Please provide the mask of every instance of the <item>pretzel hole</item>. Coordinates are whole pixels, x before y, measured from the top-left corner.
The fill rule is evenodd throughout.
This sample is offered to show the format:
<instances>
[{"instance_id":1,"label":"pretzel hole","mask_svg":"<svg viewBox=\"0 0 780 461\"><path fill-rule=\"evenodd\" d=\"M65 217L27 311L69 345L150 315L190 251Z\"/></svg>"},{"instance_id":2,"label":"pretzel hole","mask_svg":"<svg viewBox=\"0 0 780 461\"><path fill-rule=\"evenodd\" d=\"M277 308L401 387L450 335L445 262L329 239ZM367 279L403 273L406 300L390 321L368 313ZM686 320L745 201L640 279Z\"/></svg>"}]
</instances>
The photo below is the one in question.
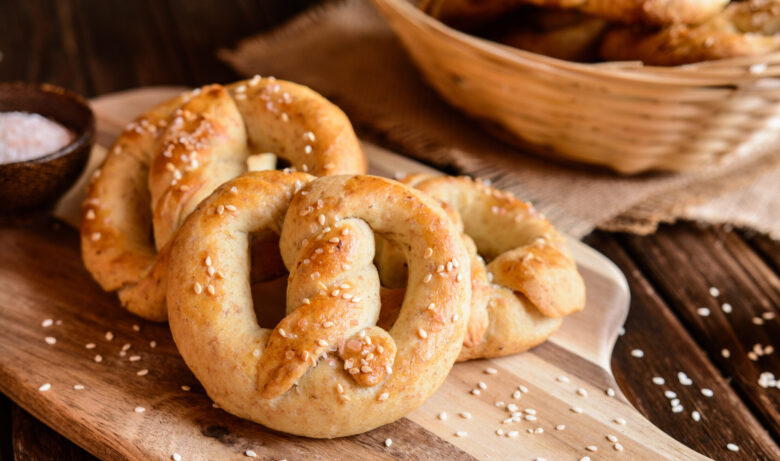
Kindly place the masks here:
<instances>
[{"instance_id":1,"label":"pretzel hole","mask_svg":"<svg viewBox=\"0 0 780 461\"><path fill-rule=\"evenodd\" d=\"M266 328L273 329L285 315L284 307L286 303L287 271L284 265L279 248L279 236L268 229L250 234L250 276L253 306L260 326Z\"/></svg>"}]
</instances>

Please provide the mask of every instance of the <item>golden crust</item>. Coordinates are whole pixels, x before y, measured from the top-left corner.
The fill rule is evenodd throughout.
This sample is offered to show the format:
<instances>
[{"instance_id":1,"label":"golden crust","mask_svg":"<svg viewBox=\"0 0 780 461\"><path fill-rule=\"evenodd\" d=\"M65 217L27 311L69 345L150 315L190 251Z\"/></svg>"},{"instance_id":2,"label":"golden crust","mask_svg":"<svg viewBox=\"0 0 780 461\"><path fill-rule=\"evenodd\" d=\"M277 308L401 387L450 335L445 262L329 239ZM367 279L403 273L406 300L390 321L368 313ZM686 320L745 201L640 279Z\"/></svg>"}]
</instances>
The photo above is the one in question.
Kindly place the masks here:
<instances>
[{"instance_id":1,"label":"golden crust","mask_svg":"<svg viewBox=\"0 0 780 461\"><path fill-rule=\"evenodd\" d=\"M607 33L601 46L601 57L608 60L640 60L649 65L661 65L668 66L735 57L760 55L780 50L780 0L751 0L740 2L733 2L721 12L699 25L676 24L657 30L622 27L616 28Z\"/></svg>"},{"instance_id":2,"label":"golden crust","mask_svg":"<svg viewBox=\"0 0 780 461\"><path fill-rule=\"evenodd\" d=\"M228 182L200 204L177 232L171 251L167 297L171 330L181 355L213 400L228 412L281 431L312 437L330 438L360 433L400 418L426 400L445 379L460 350L466 326L470 293L468 255L453 224L435 201L397 182L369 176L330 176L314 180L292 195L308 178L276 172L250 173ZM248 233L262 229L280 233L281 254L290 272L287 297L287 316L272 330L260 328L256 322L247 273L249 269ZM373 232L407 249L405 254L409 262L408 296L404 297L397 322L387 332L375 326L379 313L379 279L373 263ZM439 273L436 267L456 260L460 269ZM209 265L220 271L211 278L205 268ZM230 213L217 214L219 207L233 207ZM235 186L237 195L228 191Z\"/></svg>"},{"instance_id":3,"label":"golden crust","mask_svg":"<svg viewBox=\"0 0 780 461\"><path fill-rule=\"evenodd\" d=\"M471 28L488 23L517 8L526 5L563 9L575 9L600 18L631 24L643 24L662 25L675 23L698 24L724 8L729 0L424 0L419 2L420 8L444 22L460 28Z\"/></svg>"},{"instance_id":4,"label":"golden crust","mask_svg":"<svg viewBox=\"0 0 780 461\"><path fill-rule=\"evenodd\" d=\"M471 249L472 289L479 297L474 297L471 304L470 341L466 341L458 360L506 355L525 350L542 342L559 327L562 317L583 309L585 304L585 286L561 235L546 219L536 213L531 206L510 195L463 177L412 175L402 180L457 211L468 239L473 239L475 246ZM393 277L394 281L403 280L403 258L384 247L380 264L383 280L387 279L385 272L401 272ZM480 283L479 270L473 268L485 265L480 255L489 261L486 267L489 281Z\"/></svg>"},{"instance_id":5,"label":"golden crust","mask_svg":"<svg viewBox=\"0 0 780 461\"><path fill-rule=\"evenodd\" d=\"M129 124L116 141L90 185L83 205L81 235L82 257L88 270L105 290L120 290L120 301L128 310L147 319L165 321L165 261L159 261L156 249L162 249L189 213L219 185L245 171L247 153L273 152L289 161L295 168L318 175L365 172L366 163L351 125L343 112L324 98L306 87L275 79L257 77L227 86L211 85L181 95L159 105ZM148 236L153 229L154 243Z\"/></svg>"}]
</instances>

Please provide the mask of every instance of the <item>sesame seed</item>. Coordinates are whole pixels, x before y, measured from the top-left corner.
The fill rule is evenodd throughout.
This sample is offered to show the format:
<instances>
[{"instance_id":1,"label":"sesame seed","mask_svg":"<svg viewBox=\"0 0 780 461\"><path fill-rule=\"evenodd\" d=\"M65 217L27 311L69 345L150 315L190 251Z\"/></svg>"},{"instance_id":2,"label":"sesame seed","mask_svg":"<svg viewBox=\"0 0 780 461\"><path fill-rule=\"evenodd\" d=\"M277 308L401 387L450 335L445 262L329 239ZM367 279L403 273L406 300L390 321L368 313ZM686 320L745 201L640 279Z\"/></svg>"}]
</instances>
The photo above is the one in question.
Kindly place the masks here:
<instances>
[{"instance_id":1,"label":"sesame seed","mask_svg":"<svg viewBox=\"0 0 780 461\"><path fill-rule=\"evenodd\" d=\"M566 426L564 424L560 424L555 427L555 429L559 431L565 430Z\"/></svg>"},{"instance_id":2,"label":"sesame seed","mask_svg":"<svg viewBox=\"0 0 780 461\"><path fill-rule=\"evenodd\" d=\"M697 310L698 315L702 316L703 317L708 317L710 314L711 313L709 308L705 307L699 307Z\"/></svg>"},{"instance_id":3,"label":"sesame seed","mask_svg":"<svg viewBox=\"0 0 780 461\"><path fill-rule=\"evenodd\" d=\"M507 410L511 412L515 412L518 410L518 406L515 404L511 403L506 406Z\"/></svg>"},{"instance_id":4,"label":"sesame seed","mask_svg":"<svg viewBox=\"0 0 780 461\"><path fill-rule=\"evenodd\" d=\"M519 434L519 432L517 431L511 431L506 434L508 438L509 437L514 438L518 436Z\"/></svg>"},{"instance_id":5,"label":"sesame seed","mask_svg":"<svg viewBox=\"0 0 780 461\"><path fill-rule=\"evenodd\" d=\"M559 376L555 379L559 382L564 383L569 383L570 381L570 379L566 376L565 376L561 375L563 376Z\"/></svg>"},{"instance_id":6,"label":"sesame seed","mask_svg":"<svg viewBox=\"0 0 780 461\"><path fill-rule=\"evenodd\" d=\"M137 376L144 376L148 374L149 370L147 369L142 369L137 372Z\"/></svg>"},{"instance_id":7,"label":"sesame seed","mask_svg":"<svg viewBox=\"0 0 780 461\"><path fill-rule=\"evenodd\" d=\"M584 456L580 458L579 461L591 461L591 458L588 456Z\"/></svg>"},{"instance_id":8,"label":"sesame seed","mask_svg":"<svg viewBox=\"0 0 780 461\"><path fill-rule=\"evenodd\" d=\"M178 453L173 453L172 457L173 461L181 461L182 459L181 455Z\"/></svg>"},{"instance_id":9,"label":"sesame seed","mask_svg":"<svg viewBox=\"0 0 780 461\"><path fill-rule=\"evenodd\" d=\"M466 431L457 431L455 434L455 436L460 438L465 437L468 435Z\"/></svg>"},{"instance_id":10,"label":"sesame seed","mask_svg":"<svg viewBox=\"0 0 780 461\"><path fill-rule=\"evenodd\" d=\"M86 213L85 218L88 220L94 220L96 215L93 209L89 209Z\"/></svg>"},{"instance_id":11,"label":"sesame seed","mask_svg":"<svg viewBox=\"0 0 780 461\"><path fill-rule=\"evenodd\" d=\"M107 341L111 341L114 339L114 335L111 331L107 331L105 334L105 338Z\"/></svg>"},{"instance_id":12,"label":"sesame seed","mask_svg":"<svg viewBox=\"0 0 780 461\"><path fill-rule=\"evenodd\" d=\"M252 450L249 449L245 451L245 456L252 458L253 458L257 457L257 453Z\"/></svg>"},{"instance_id":13,"label":"sesame seed","mask_svg":"<svg viewBox=\"0 0 780 461\"><path fill-rule=\"evenodd\" d=\"M191 387L187 385L182 385L181 388L181 390L187 392L191 390Z\"/></svg>"},{"instance_id":14,"label":"sesame seed","mask_svg":"<svg viewBox=\"0 0 780 461\"><path fill-rule=\"evenodd\" d=\"M385 392L385 393L380 394L378 398L379 401L384 401L388 399L389 395L389 394Z\"/></svg>"},{"instance_id":15,"label":"sesame seed","mask_svg":"<svg viewBox=\"0 0 780 461\"><path fill-rule=\"evenodd\" d=\"M487 386L484 382L479 381L481 382L478 382L478 387L483 390L484 390L488 387Z\"/></svg>"},{"instance_id":16,"label":"sesame seed","mask_svg":"<svg viewBox=\"0 0 780 461\"><path fill-rule=\"evenodd\" d=\"M51 389L51 384L49 383L45 383L39 387L38 390L41 392L45 392Z\"/></svg>"},{"instance_id":17,"label":"sesame seed","mask_svg":"<svg viewBox=\"0 0 780 461\"><path fill-rule=\"evenodd\" d=\"M622 418L619 417L612 420L616 423L620 425L626 425L626 420Z\"/></svg>"},{"instance_id":18,"label":"sesame seed","mask_svg":"<svg viewBox=\"0 0 780 461\"><path fill-rule=\"evenodd\" d=\"M723 303L721 307L724 313L731 313L733 309L731 305L728 303Z\"/></svg>"},{"instance_id":19,"label":"sesame seed","mask_svg":"<svg viewBox=\"0 0 780 461\"><path fill-rule=\"evenodd\" d=\"M422 339L426 339L427 337L428 336L426 331L422 328L421 328L419 329L418 330L418 336Z\"/></svg>"},{"instance_id":20,"label":"sesame seed","mask_svg":"<svg viewBox=\"0 0 780 461\"><path fill-rule=\"evenodd\" d=\"M618 441L618 438L614 435L610 435L612 434L606 436L606 438L607 440L614 443Z\"/></svg>"},{"instance_id":21,"label":"sesame seed","mask_svg":"<svg viewBox=\"0 0 780 461\"><path fill-rule=\"evenodd\" d=\"M45 337L45 342L50 345L52 345L56 344L56 338L54 337L48 336L50 337Z\"/></svg>"},{"instance_id":22,"label":"sesame seed","mask_svg":"<svg viewBox=\"0 0 780 461\"><path fill-rule=\"evenodd\" d=\"M195 282L193 286L193 290L195 293L196 294L200 294L202 291L202 286L197 282Z\"/></svg>"},{"instance_id":23,"label":"sesame seed","mask_svg":"<svg viewBox=\"0 0 780 461\"><path fill-rule=\"evenodd\" d=\"M623 444L617 443L616 442L613 446L613 448L615 451L622 452L624 449L622 445Z\"/></svg>"},{"instance_id":24,"label":"sesame seed","mask_svg":"<svg viewBox=\"0 0 780 461\"><path fill-rule=\"evenodd\" d=\"M435 309L435 303L430 303L427 307L428 310L432 310L431 311Z\"/></svg>"},{"instance_id":25,"label":"sesame seed","mask_svg":"<svg viewBox=\"0 0 780 461\"><path fill-rule=\"evenodd\" d=\"M132 327L133 331L138 332L140 332L141 327L137 324L133 324Z\"/></svg>"},{"instance_id":26,"label":"sesame seed","mask_svg":"<svg viewBox=\"0 0 780 461\"><path fill-rule=\"evenodd\" d=\"M86 350L87 349L94 349L96 347L95 343L89 343L85 345Z\"/></svg>"},{"instance_id":27,"label":"sesame seed","mask_svg":"<svg viewBox=\"0 0 780 461\"><path fill-rule=\"evenodd\" d=\"M775 318L776 316L774 312L765 312L761 315L764 320L771 320Z\"/></svg>"},{"instance_id":28,"label":"sesame seed","mask_svg":"<svg viewBox=\"0 0 780 461\"><path fill-rule=\"evenodd\" d=\"M524 393L528 393L529 391L527 387L523 385L519 385L517 389Z\"/></svg>"},{"instance_id":29,"label":"sesame seed","mask_svg":"<svg viewBox=\"0 0 780 461\"><path fill-rule=\"evenodd\" d=\"M493 375L497 374L497 370L495 368L489 367L484 370L484 373L489 375Z\"/></svg>"},{"instance_id":30,"label":"sesame seed","mask_svg":"<svg viewBox=\"0 0 780 461\"><path fill-rule=\"evenodd\" d=\"M665 383L665 382L664 378L657 376L652 378L652 382L657 385L664 385Z\"/></svg>"},{"instance_id":31,"label":"sesame seed","mask_svg":"<svg viewBox=\"0 0 780 461\"><path fill-rule=\"evenodd\" d=\"M53 320L51 319L46 319L41 323L42 327L46 328L52 326L53 324Z\"/></svg>"},{"instance_id":32,"label":"sesame seed","mask_svg":"<svg viewBox=\"0 0 780 461\"><path fill-rule=\"evenodd\" d=\"M211 295L215 295L215 289L213 285L209 284L207 288L208 293Z\"/></svg>"},{"instance_id":33,"label":"sesame seed","mask_svg":"<svg viewBox=\"0 0 780 461\"><path fill-rule=\"evenodd\" d=\"M725 349L724 347L721 352L722 357L727 358L731 357L730 356L730 353L729 349Z\"/></svg>"},{"instance_id":34,"label":"sesame seed","mask_svg":"<svg viewBox=\"0 0 780 461\"><path fill-rule=\"evenodd\" d=\"M537 413L535 409L527 408L529 409L525 409L524 412L531 415L536 415L536 413Z\"/></svg>"},{"instance_id":35,"label":"sesame seed","mask_svg":"<svg viewBox=\"0 0 780 461\"><path fill-rule=\"evenodd\" d=\"M141 356L137 355L132 355L134 356L129 357L129 361L132 362L139 361L141 360Z\"/></svg>"},{"instance_id":36,"label":"sesame seed","mask_svg":"<svg viewBox=\"0 0 780 461\"><path fill-rule=\"evenodd\" d=\"M605 391L605 394L610 397L614 397L616 395L615 390L611 388L607 388Z\"/></svg>"},{"instance_id":37,"label":"sesame seed","mask_svg":"<svg viewBox=\"0 0 780 461\"><path fill-rule=\"evenodd\" d=\"M524 419L527 421L536 421L536 416L529 414L528 414L524 416Z\"/></svg>"},{"instance_id":38,"label":"sesame seed","mask_svg":"<svg viewBox=\"0 0 780 461\"><path fill-rule=\"evenodd\" d=\"M156 348L157 344L158 343L154 340L151 340L149 343L150 348Z\"/></svg>"},{"instance_id":39,"label":"sesame seed","mask_svg":"<svg viewBox=\"0 0 780 461\"><path fill-rule=\"evenodd\" d=\"M570 408L570 412L571 411L575 413L579 414L583 413L583 409L579 407L572 407L574 408Z\"/></svg>"},{"instance_id":40,"label":"sesame seed","mask_svg":"<svg viewBox=\"0 0 780 461\"><path fill-rule=\"evenodd\" d=\"M641 358L644 356L644 352L640 349L633 349L631 352L632 357Z\"/></svg>"},{"instance_id":41,"label":"sesame seed","mask_svg":"<svg viewBox=\"0 0 780 461\"><path fill-rule=\"evenodd\" d=\"M498 428L499 429L496 429L495 433L497 436L501 436L505 433L504 432L502 429Z\"/></svg>"},{"instance_id":42,"label":"sesame seed","mask_svg":"<svg viewBox=\"0 0 780 461\"><path fill-rule=\"evenodd\" d=\"M101 363L103 359L103 357L99 354L94 356L94 361L97 363Z\"/></svg>"},{"instance_id":43,"label":"sesame seed","mask_svg":"<svg viewBox=\"0 0 780 461\"><path fill-rule=\"evenodd\" d=\"M476 388L471 390L471 394L476 395L480 395L481 393L480 389L479 389Z\"/></svg>"},{"instance_id":44,"label":"sesame seed","mask_svg":"<svg viewBox=\"0 0 780 461\"><path fill-rule=\"evenodd\" d=\"M717 297L720 295L720 291L715 287L714 286L709 288L709 294L713 297Z\"/></svg>"},{"instance_id":45,"label":"sesame seed","mask_svg":"<svg viewBox=\"0 0 780 461\"><path fill-rule=\"evenodd\" d=\"M461 418L466 419L471 419L472 416L471 413L467 412L460 412L459 415Z\"/></svg>"},{"instance_id":46,"label":"sesame seed","mask_svg":"<svg viewBox=\"0 0 780 461\"><path fill-rule=\"evenodd\" d=\"M453 314L451 318L452 322L454 322L458 321L459 317L459 315L457 314Z\"/></svg>"},{"instance_id":47,"label":"sesame seed","mask_svg":"<svg viewBox=\"0 0 780 461\"><path fill-rule=\"evenodd\" d=\"M684 409L685 408L681 405L674 405L672 409L673 413L679 413L683 411Z\"/></svg>"},{"instance_id":48,"label":"sesame seed","mask_svg":"<svg viewBox=\"0 0 780 461\"><path fill-rule=\"evenodd\" d=\"M326 218L324 214L320 214L318 218L318 221L320 225L324 225L325 224Z\"/></svg>"},{"instance_id":49,"label":"sesame seed","mask_svg":"<svg viewBox=\"0 0 780 461\"><path fill-rule=\"evenodd\" d=\"M760 317L753 317L752 322L753 324L758 325L762 325L764 324L764 320Z\"/></svg>"},{"instance_id":50,"label":"sesame seed","mask_svg":"<svg viewBox=\"0 0 780 461\"><path fill-rule=\"evenodd\" d=\"M512 394L512 398L517 399L521 398L522 393L518 390L515 390Z\"/></svg>"},{"instance_id":51,"label":"sesame seed","mask_svg":"<svg viewBox=\"0 0 780 461\"><path fill-rule=\"evenodd\" d=\"M432 278L432 274L428 273L424 279L424 283L429 283Z\"/></svg>"},{"instance_id":52,"label":"sesame seed","mask_svg":"<svg viewBox=\"0 0 780 461\"><path fill-rule=\"evenodd\" d=\"M591 452L595 452L598 451L598 447L597 447L594 445L588 445L590 446L586 446L585 449Z\"/></svg>"},{"instance_id":53,"label":"sesame seed","mask_svg":"<svg viewBox=\"0 0 780 461\"><path fill-rule=\"evenodd\" d=\"M146 411L146 409L144 407L138 406L134 408L135 413L142 413Z\"/></svg>"},{"instance_id":54,"label":"sesame seed","mask_svg":"<svg viewBox=\"0 0 780 461\"><path fill-rule=\"evenodd\" d=\"M733 443L728 443L726 447L729 450L733 452L738 452L740 447Z\"/></svg>"},{"instance_id":55,"label":"sesame seed","mask_svg":"<svg viewBox=\"0 0 780 461\"><path fill-rule=\"evenodd\" d=\"M677 394L674 392L670 390L666 390L664 393L665 397L669 399L673 399L677 398Z\"/></svg>"},{"instance_id":56,"label":"sesame seed","mask_svg":"<svg viewBox=\"0 0 780 461\"><path fill-rule=\"evenodd\" d=\"M583 388L578 388L576 392L579 396L584 397L588 396L587 395L587 391Z\"/></svg>"},{"instance_id":57,"label":"sesame seed","mask_svg":"<svg viewBox=\"0 0 780 461\"><path fill-rule=\"evenodd\" d=\"M544 431L545 430L541 427L537 427L534 431L534 434L542 434Z\"/></svg>"},{"instance_id":58,"label":"sesame seed","mask_svg":"<svg viewBox=\"0 0 780 461\"><path fill-rule=\"evenodd\" d=\"M447 419L447 413L443 411L444 412L439 413L437 417L438 417L438 419L443 421Z\"/></svg>"},{"instance_id":59,"label":"sesame seed","mask_svg":"<svg viewBox=\"0 0 780 461\"><path fill-rule=\"evenodd\" d=\"M95 232L91 234L90 238L93 242L97 242L101 238L101 234L99 232Z\"/></svg>"},{"instance_id":60,"label":"sesame seed","mask_svg":"<svg viewBox=\"0 0 780 461\"><path fill-rule=\"evenodd\" d=\"M711 389L707 388L702 388L700 393L706 397L711 397L715 394L714 393Z\"/></svg>"}]
</instances>

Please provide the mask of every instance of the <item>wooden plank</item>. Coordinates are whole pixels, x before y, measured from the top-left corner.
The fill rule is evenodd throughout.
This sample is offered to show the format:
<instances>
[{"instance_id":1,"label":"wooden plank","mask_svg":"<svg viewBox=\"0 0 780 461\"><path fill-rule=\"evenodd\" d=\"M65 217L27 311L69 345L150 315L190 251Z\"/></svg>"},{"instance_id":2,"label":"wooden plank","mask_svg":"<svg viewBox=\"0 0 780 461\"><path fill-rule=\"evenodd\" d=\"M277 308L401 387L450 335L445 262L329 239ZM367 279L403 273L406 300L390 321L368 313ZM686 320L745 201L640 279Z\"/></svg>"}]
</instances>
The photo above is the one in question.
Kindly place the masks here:
<instances>
[{"instance_id":1,"label":"wooden plank","mask_svg":"<svg viewBox=\"0 0 780 461\"><path fill-rule=\"evenodd\" d=\"M780 324L776 318L780 312L780 277L734 232L724 232L689 224L681 224L672 229L663 226L655 235L646 237L626 236L625 241L632 255L650 279L708 354L710 359L726 376L731 377L733 385L776 440L780 440L780 391L759 386L759 376L764 372L780 373L780 357L776 352L752 358L754 346L780 348ZM725 348L728 358L722 355Z\"/></svg>"},{"instance_id":2,"label":"wooden plank","mask_svg":"<svg viewBox=\"0 0 780 461\"><path fill-rule=\"evenodd\" d=\"M71 460L88 461L97 459L36 419L18 406L14 405L10 413L13 419L13 431L12 436L14 452L13 454L16 461L67 461Z\"/></svg>"},{"instance_id":3,"label":"wooden plank","mask_svg":"<svg viewBox=\"0 0 780 461\"><path fill-rule=\"evenodd\" d=\"M774 272L780 274L780 241L773 240L769 237L765 235L752 232L747 232L743 231L740 234L744 240L750 244L753 249L762 257L766 264L772 268Z\"/></svg>"},{"instance_id":4,"label":"wooden plank","mask_svg":"<svg viewBox=\"0 0 780 461\"><path fill-rule=\"evenodd\" d=\"M632 294L631 308L624 335L617 343L613 355L613 369L616 379L629 400L663 430L682 442L715 459L775 459L780 450L742 401L739 395L708 359L707 354L683 327L673 311L665 303L629 256L611 235L599 232L588 237L587 242L611 258L627 274ZM669 399L663 394L668 390L674 392L684 408L680 413L674 413ZM687 386L679 380L678 372L684 372L692 382ZM728 443L734 443L740 447L739 453L732 453L725 448ZM704 388L712 390L714 397L706 397L701 393ZM649 254L653 254L651 243L641 243ZM691 411L698 411L701 417L699 422L694 421ZM653 377L662 377L665 382L661 385L653 383ZM636 350L643 350L643 357L638 358L631 353ZM690 284L676 276L681 287ZM633 238L638 243L653 237Z\"/></svg>"}]
</instances>

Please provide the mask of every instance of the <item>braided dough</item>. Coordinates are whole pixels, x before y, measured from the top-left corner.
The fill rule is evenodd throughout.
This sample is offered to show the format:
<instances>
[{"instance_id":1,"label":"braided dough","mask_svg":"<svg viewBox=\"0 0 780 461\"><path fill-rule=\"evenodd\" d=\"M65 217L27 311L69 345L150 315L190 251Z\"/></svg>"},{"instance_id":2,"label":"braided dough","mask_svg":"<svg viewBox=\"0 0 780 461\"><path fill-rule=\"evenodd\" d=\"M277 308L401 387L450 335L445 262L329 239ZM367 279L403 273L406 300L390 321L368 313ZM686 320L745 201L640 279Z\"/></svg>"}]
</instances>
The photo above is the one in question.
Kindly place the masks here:
<instances>
[{"instance_id":1,"label":"braided dough","mask_svg":"<svg viewBox=\"0 0 780 461\"><path fill-rule=\"evenodd\" d=\"M465 233L464 238L471 253L472 297L469 332L458 360L502 356L524 351L543 342L560 326L562 317L583 309L585 304L585 285L560 233L528 204L511 195L466 178L418 174L406 177L403 181L436 199L449 209L451 218ZM384 246L379 254L378 261L383 283L392 288L406 283L402 257L395 249ZM395 308L392 295L387 295L383 307L383 322L392 323ZM489 262L486 266L482 256Z\"/></svg>"},{"instance_id":2,"label":"braided dough","mask_svg":"<svg viewBox=\"0 0 780 461\"><path fill-rule=\"evenodd\" d=\"M223 185L190 216L178 232L171 251L167 298L173 337L183 358L213 400L228 412L281 431L313 437L331 438L364 432L402 417L429 397L445 379L460 350L467 321L469 301L468 256L455 227L435 201L395 181L369 176L332 176L315 179L289 198L309 177L276 172L247 173ZM272 331L257 326L249 285L248 233L261 229L281 232L280 244L282 256L290 272L287 294L287 315ZM409 264L409 283L397 320L389 331L374 326L380 311L378 274L374 265L374 232L405 249L404 254ZM459 269L436 273L441 264L458 265ZM230 213L218 214L219 207L232 207Z\"/></svg>"},{"instance_id":3,"label":"braided dough","mask_svg":"<svg viewBox=\"0 0 780 461\"><path fill-rule=\"evenodd\" d=\"M340 109L308 88L272 78L254 78L227 86L211 85L181 95L154 108L131 123L119 137L93 179L83 206L81 237L83 259L87 268L104 290L117 290L122 305L132 312L149 320L162 321L166 319L165 286L169 249L167 245L175 231L196 206L219 185L245 171L247 155L258 152L272 152L289 161L294 168L319 175L365 172L365 160L348 119ZM153 230L154 242L148 237Z\"/></svg>"},{"instance_id":4,"label":"braided dough","mask_svg":"<svg viewBox=\"0 0 780 461\"><path fill-rule=\"evenodd\" d=\"M534 5L544 7L567 9L575 9L597 17L630 24L645 24L662 25L676 23L696 24L705 20L719 11L727 4L729 0L423 0L419 2L420 8L437 18L456 27L471 28L487 23L523 5Z\"/></svg>"},{"instance_id":5,"label":"braided dough","mask_svg":"<svg viewBox=\"0 0 780 461\"><path fill-rule=\"evenodd\" d=\"M750 0L731 3L721 12L698 26L676 24L657 31L623 27L612 30L605 37L601 47L602 58L609 60L640 60L649 65L678 65L734 57L760 55L780 50L780 0Z\"/></svg>"}]
</instances>

